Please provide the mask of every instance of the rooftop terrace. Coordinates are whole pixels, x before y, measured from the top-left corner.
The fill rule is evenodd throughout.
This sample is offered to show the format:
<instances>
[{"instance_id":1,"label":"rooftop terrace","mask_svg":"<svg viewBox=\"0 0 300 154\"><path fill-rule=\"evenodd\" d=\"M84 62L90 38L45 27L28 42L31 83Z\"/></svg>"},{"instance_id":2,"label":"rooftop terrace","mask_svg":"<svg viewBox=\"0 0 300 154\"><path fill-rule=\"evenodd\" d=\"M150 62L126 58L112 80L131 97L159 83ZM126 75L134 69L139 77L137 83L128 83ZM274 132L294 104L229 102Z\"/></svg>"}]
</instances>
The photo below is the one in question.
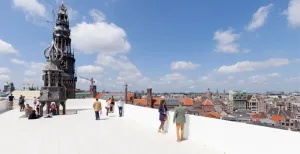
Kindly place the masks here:
<instances>
[{"instance_id":1,"label":"rooftop terrace","mask_svg":"<svg viewBox=\"0 0 300 154\"><path fill-rule=\"evenodd\" d=\"M199 146L191 141L186 141L179 144L177 143L175 138L166 135L158 134L155 130L148 128L129 118L124 117L120 118L114 115L108 116L110 117L102 116L100 121L94 121L94 112L90 110L79 111L78 114L73 115L57 116L50 119L45 118L34 120L29 120L25 118L19 118L24 113L21 113L17 110L6 112L0 116L1 131L0 132L1 139L0 141L1 151L6 154L60 154L97 154L101 153L114 154L128 153L133 154L155 154L164 153L181 154L187 152L191 154L202 153L209 153L216 154L211 150L203 146ZM199 147L196 149L189 147Z\"/></svg>"},{"instance_id":2,"label":"rooftop terrace","mask_svg":"<svg viewBox=\"0 0 300 154\"><path fill-rule=\"evenodd\" d=\"M94 120L94 113L91 109L93 101L92 99L67 100L68 109L73 110L78 110L78 114L59 116L55 116L50 119L43 118L34 120L28 120L25 118L19 118L25 113L21 113L16 109L0 114L0 151L4 154L65 154L97 154L101 153L118 154L124 153L133 154L138 154L142 153L147 154L164 154L162 153L180 154L184 153L193 154L199 153L206 154L265 154L270 153L274 154L291 153L298 153L298 144L300 137L300 133L257 126L202 117L197 116L187 115L187 124L185 124L185 136L188 140L178 143L176 140L175 125L171 122L167 121L165 128L169 132L165 135L157 133L157 129L159 125L158 116L158 112L154 109L128 105L124 107L124 117L119 117L113 114L108 117L101 115L102 120L98 121ZM173 117L173 113L171 111L168 116Z\"/></svg>"}]
</instances>

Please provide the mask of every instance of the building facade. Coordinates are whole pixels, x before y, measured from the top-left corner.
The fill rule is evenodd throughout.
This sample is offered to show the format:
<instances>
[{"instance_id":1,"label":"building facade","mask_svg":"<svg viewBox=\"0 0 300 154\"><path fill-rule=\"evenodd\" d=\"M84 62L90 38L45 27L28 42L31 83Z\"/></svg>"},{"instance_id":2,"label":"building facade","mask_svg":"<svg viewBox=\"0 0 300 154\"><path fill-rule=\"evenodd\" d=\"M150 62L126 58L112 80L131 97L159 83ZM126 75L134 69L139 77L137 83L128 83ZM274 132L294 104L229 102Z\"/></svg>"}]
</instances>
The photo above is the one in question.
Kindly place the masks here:
<instances>
[{"instance_id":1,"label":"building facade","mask_svg":"<svg viewBox=\"0 0 300 154\"><path fill-rule=\"evenodd\" d=\"M246 110L247 108L247 92L245 91L230 91L229 94L229 100L232 100L233 101L233 105L234 109L239 110Z\"/></svg>"},{"instance_id":2,"label":"building facade","mask_svg":"<svg viewBox=\"0 0 300 154\"><path fill-rule=\"evenodd\" d=\"M248 95L247 98L247 108L252 112L257 113L259 112L259 108L258 110L259 106L259 101L257 97L255 96L257 95Z\"/></svg>"}]
</instances>

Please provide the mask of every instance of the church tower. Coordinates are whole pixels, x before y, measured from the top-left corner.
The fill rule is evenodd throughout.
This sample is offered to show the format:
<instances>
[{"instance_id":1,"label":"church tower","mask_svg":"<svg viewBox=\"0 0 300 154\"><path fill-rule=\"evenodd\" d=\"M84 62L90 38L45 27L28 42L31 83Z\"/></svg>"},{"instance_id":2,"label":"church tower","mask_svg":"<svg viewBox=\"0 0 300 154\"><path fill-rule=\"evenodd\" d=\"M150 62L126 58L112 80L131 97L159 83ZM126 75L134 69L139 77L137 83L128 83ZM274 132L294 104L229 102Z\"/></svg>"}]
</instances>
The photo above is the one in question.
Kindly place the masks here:
<instances>
[{"instance_id":1,"label":"church tower","mask_svg":"<svg viewBox=\"0 0 300 154\"><path fill-rule=\"evenodd\" d=\"M64 84L67 88L66 95L67 98L75 98L75 94L77 78L75 75L75 63L74 50L72 53L71 42L70 34L71 32L69 26L69 21L67 12L67 8L64 4L63 2L59 7L59 11L57 15L56 22L56 26L54 27L53 34L53 40L54 40L57 47L63 52L62 59L60 63L61 67L64 72L66 76L64 79Z\"/></svg>"},{"instance_id":2,"label":"church tower","mask_svg":"<svg viewBox=\"0 0 300 154\"><path fill-rule=\"evenodd\" d=\"M65 103L68 98L75 98L75 93L77 78L75 75L75 62L74 51L72 54L71 45L69 23L66 6L62 3L59 7L59 11L57 15L56 21L56 25L53 30L53 34L52 41L51 45L44 50L44 55L47 62L43 71L43 76L44 86L41 88L39 101L41 105L40 108L40 114L43 115L43 107L47 104L47 113L51 112L50 111L50 104L55 101L57 109L59 115L59 108L61 104L63 108L63 114L66 114L66 105Z\"/></svg>"}]
</instances>

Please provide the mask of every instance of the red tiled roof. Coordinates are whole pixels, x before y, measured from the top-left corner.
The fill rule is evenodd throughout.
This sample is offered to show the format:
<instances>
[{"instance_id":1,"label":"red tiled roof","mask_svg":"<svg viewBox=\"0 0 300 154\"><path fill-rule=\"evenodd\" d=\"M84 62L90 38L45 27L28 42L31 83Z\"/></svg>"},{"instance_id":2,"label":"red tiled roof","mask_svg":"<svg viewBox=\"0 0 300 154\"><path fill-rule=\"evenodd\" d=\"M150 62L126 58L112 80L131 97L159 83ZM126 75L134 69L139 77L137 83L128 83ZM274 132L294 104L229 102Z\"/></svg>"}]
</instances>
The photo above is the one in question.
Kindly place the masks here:
<instances>
[{"instance_id":1,"label":"red tiled roof","mask_svg":"<svg viewBox=\"0 0 300 154\"><path fill-rule=\"evenodd\" d=\"M209 115L215 118L219 118L218 119L222 117L222 115L216 112L210 112Z\"/></svg>"},{"instance_id":2,"label":"red tiled roof","mask_svg":"<svg viewBox=\"0 0 300 154\"><path fill-rule=\"evenodd\" d=\"M258 121L258 120L267 118L267 115L263 114L253 114L252 117L252 121Z\"/></svg>"},{"instance_id":3,"label":"red tiled roof","mask_svg":"<svg viewBox=\"0 0 300 154\"><path fill-rule=\"evenodd\" d=\"M140 104L138 105L146 106L147 104L147 100L145 99L134 99L133 102L134 105Z\"/></svg>"},{"instance_id":4,"label":"red tiled roof","mask_svg":"<svg viewBox=\"0 0 300 154\"><path fill-rule=\"evenodd\" d=\"M101 99L103 95L104 94L100 93L98 94L97 94L96 98L99 99Z\"/></svg>"},{"instance_id":5,"label":"red tiled roof","mask_svg":"<svg viewBox=\"0 0 300 154\"><path fill-rule=\"evenodd\" d=\"M154 101L154 105L159 105L160 103L160 98L153 98L152 101Z\"/></svg>"},{"instance_id":6,"label":"red tiled roof","mask_svg":"<svg viewBox=\"0 0 300 154\"><path fill-rule=\"evenodd\" d=\"M280 122L278 121L283 121L285 119L284 116L274 115L271 117L271 120L275 122L276 123Z\"/></svg>"},{"instance_id":7,"label":"red tiled roof","mask_svg":"<svg viewBox=\"0 0 300 154\"><path fill-rule=\"evenodd\" d=\"M201 103L201 99L202 98L198 97L195 99L195 103Z\"/></svg>"},{"instance_id":8,"label":"red tiled roof","mask_svg":"<svg viewBox=\"0 0 300 154\"><path fill-rule=\"evenodd\" d=\"M127 94L127 100L129 100L134 97L134 93L131 93Z\"/></svg>"},{"instance_id":9,"label":"red tiled roof","mask_svg":"<svg viewBox=\"0 0 300 154\"><path fill-rule=\"evenodd\" d=\"M184 105L189 106L193 106L193 99L191 98L184 98Z\"/></svg>"},{"instance_id":10,"label":"red tiled roof","mask_svg":"<svg viewBox=\"0 0 300 154\"><path fill-rule=\"evenodd\" d=\"M215 105L208 99L207 99L201 104L204 105Z\"/></svg>"}]
</instances>

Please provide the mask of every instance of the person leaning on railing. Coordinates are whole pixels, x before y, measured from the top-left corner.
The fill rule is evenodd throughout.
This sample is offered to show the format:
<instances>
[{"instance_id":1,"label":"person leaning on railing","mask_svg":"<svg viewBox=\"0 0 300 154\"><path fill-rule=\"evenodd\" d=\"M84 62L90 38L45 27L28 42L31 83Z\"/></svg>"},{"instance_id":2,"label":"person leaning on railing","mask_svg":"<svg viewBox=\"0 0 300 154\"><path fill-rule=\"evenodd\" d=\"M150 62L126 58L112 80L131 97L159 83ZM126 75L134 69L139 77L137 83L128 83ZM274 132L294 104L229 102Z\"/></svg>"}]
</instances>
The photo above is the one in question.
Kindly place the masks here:
<instances>
[{"instance_id":1,"label":"person leaning on railing","mask_svg":"<svg viewBox=\"0 0 300 154\"><path fill-rule=\"evenodd\" d=\"M173 118L173 122L176 123L176 129L177 137L177 141L179 142L183 140L184 140L184 124L186 121L186 116L185 118L187 110L185 106L184 105L183 107L184 103L183 101L179 101L179 106L175 108L174 116Z\"/></svg>"}]
</instances>

